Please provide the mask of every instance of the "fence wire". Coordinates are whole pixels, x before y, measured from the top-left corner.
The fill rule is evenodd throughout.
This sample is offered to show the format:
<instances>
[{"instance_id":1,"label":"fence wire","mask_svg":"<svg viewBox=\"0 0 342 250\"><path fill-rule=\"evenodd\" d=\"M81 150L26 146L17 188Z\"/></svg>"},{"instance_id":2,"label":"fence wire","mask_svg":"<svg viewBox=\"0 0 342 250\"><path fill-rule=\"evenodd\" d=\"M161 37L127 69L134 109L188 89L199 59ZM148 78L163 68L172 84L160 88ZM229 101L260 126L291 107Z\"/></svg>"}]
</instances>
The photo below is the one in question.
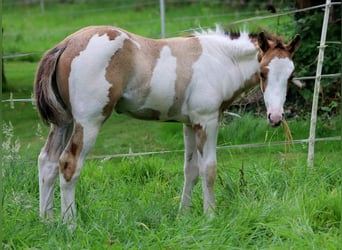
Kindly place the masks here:
<instances>
[{"instance_id":1,"label":"fence wire","mask_svg":"<svg viewBox=\"0 0 342 250\"><path fill-rule=\"evenodd\" d=\"M157 151L135 152L131 152L126 153L122 153L102 155L94 155L90 154L86 159L92 160L96 160L107 161L111 159L122 158L139 157L156 155L169 154L175 154L184 153L183 149L178 150L165 150ZM280 146L285 145L290 145L292 146L296 144L308 144L309 139L296 139L291 142L287 141L267 142L261 143L239 144L235 145L231 145L217 146L216 148L217 150L240 149L248 149L264 147ZM27 163L28 164L36 163L37 161L36 159L32 160L14 159L3 159L2 164L7 164L13 162ZM341 136L335 136L333 137L315 138L315 142L326 142L341 141Z\"/></svg>"},{"instance_id":2,"label":"fence wire","mask_svg":"<svg viewBox=\"0 0 342 250\"><path fill-rule=\"evenodd\" d=\"M233 25L241 23L246 23L254 21L284 16L326 7L326 3L321 5L319 5L301 9L291 10L270 15L265 15L248 18L230 22L229 25ZM135 153L131 152L124 154L102 155L97 155L89 156L88 159L100 159L107 160L113 158L132 157L159 154L166 154L171 153L184 152L184 150L165 150L167 151L139 152ZM250 148L270 146L290 144L289 141L279 141L281 142L259 143L246 144L223 146L218 146L217 150L239 148ZM175 21L200 18L211 18L231 16L236 14L217 14L215 15L198 16L188 17L171 18L167 21ZM32 98L26 98L16 99L11 96L9 99L1 100L2 103L8 102L11 103L10 107L14 109L14 102L31 102L34 106L35 100ZM3 59L9 59L18 57L22 57L34 54L41 54L45 51L35 51L33 52L26 52L7 55L2 56ZM315 138L314 142L329 141L341 141L341 136L335 136L337 137ZM213 27L202 27L198 28L183 30L176 32L178 34L193 32L197 30L211 28ZM322 78L336 78L341 77L341 73L336 73L334 74L327 74L318 76ZM307 80L316 79L317 76L304 76L294 78L294 80ZM135 3L114 8L110 10L121 10L127 8L131 8L135 7ZM142 22L148 23L160 21L158 19L149 20L140 22L131 22L125 25L134 25L138 23L141 25ZM310 139L300 139L298 140L293 140L291 143L295 144L304 143L309 143ZM87 13L108 10L108 9L96 9L77 12ZM155 2L147 2L144 6L155 5ZM341 5L341 2L331 2L330 5ZM330 43L334 43L341 44L341 41L330 41ZM169 36L176 33L168 33L167 36ZM216 3L221 1L212 1ZM196 2L194 1L186 1L189 2ZM15 35L16 33L9 34ZM250 13L244 13L249 15Z\"/></svg>"},{"instance_id":3,"label":"fence wire","mask_svg":"<svg viewBox=\"0 0 342 250\"><path fill-rule=\"evenodd\" d=\"M216 149L219 150L236 149L251 148L266 147L283 145L304 144L308 143L310 139L297 139L299 140L294 140L290 142L288 141L269 142L261 143L241 144L235 145L217 146ZM179 153L183 153L185 151L183 150L164 150L162 151L140 152L135 153L133 152L119 154L105 155L93 155L86 158L91 159L97 159L108 160L114 158L134 157L143 156L161 154ZM339 141L341 140L341 136L336 136L334 137L316 138L314 142Z\"/></svg>"},{"instance_id":4,"label":"fence wire","mask_svg":"<svg viewBox=\"0 0 342 250\"><path fill-rule=\"evenodd\" d=\"M31 98L18 98L20 99L12 98L8 98L0 101L4 103L7 102L11 103L18 102L30 102L33 104L35 103L35 99ZM337 78L341 77L341 73L337 73L333 74L324 74L320 76L322 79L325 78ZM311 80L316 79L316 76L304 76L300 77L294 77L293 80Z\"/></svg>"}]
</instances>

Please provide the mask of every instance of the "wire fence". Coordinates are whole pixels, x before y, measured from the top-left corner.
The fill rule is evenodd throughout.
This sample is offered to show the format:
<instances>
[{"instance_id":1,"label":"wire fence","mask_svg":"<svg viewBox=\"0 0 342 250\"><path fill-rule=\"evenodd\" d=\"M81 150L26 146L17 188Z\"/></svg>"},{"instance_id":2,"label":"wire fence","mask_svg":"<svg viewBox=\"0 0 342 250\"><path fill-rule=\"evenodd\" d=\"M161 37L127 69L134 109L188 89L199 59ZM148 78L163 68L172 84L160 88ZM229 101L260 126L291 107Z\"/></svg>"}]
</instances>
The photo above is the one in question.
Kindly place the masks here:
<instances>
[{"instance_id":1,"label":"wire fence","mask_svg":"<svg viewBox=\"0 0 342 250\"><path fill-rule=\"evenodd\" d=\"M255 17L243 19L232 22L228 24L235 24L246 23L259 20L284 16L321 8L323 8L327 5L325 4L315 6L302 9L292 9L270 15L265 13L269 12L261 12L266 15L259 15ZM118 154L108 155L90 156L89 159L106 159L122 157L129 157L159 154L175 153L180 152L185 152L182 150L168 150L166 151L142 152L135 153L131 152L125 154ZM217 150L235 148L250 148L289 144L289 141L278 141L280 142L261 143L245 144L237 145L221 146L217 147ZM218 15L194 16L179 17L167 21L181 21L199 18L215 18L235 15L237 14L222 14ZM0 101L3 103L9 102L12 109L15 107L14 102L31 102L33 106L36 103L33 97L27 98L15 99L11 93L10 98ZM341 73L334 73L332 74L328 74L317 76L306 76L293 78L296 80L302 81L316 79L317 77L322 78L336 78L341 77ZM35 54L41 54L45 51L34 51L32 52L16 53L2 56L3 59L8 59L27 56ZM340 141L342 136L334 136L336 137L316 138L314 140L315 142L328 141ZM159 21L159 19L148 20L125 23L127 25L145 24ZM211 27L203 27L195 29L181 30L176 33L178 34L193 32L199 29L213 28ZM128 8L132 8L136 5L130 4L112 8L112 10L118 10ZM305 143L309 143L309 139L301 139L297 140L293 140L292 144ZM105 9L94 9L90 10L79 11L85 13L101 11ZM150 6L157 4L153 1L144 3L145 5ZM332 2L331 5L340 5L342 2ZM331 43L341 44L341 41L328 41ZM176 34L174 33L168 33L165 35L170 36ZM218 3L222 1L207 1L213 3ZM251 15L250 11L242 14ZM189 2L197 2L195 1L186 1ZM9 35L17 35L13 33ZM108 11L107 7L105 10Z\"/></svg>"},{"instance_id":2,"label":"wire fence","mask_svg":"<svg viewBox=\"0 0 342 250\"><path fill-rule=\"evenodd\" d=\"M283 16L287 16L302 12L324 8L326 4L324 4L314 6L301 9L296 9L293 7L281 9L276 13L270 15L268 10L248 11L240 11L237 13L211 14L207 15L199 15L176 17L167 17L164 21L171 22L180 22L205 18L210 20L210 19L239 16L249 16L252 14L257 14L257 16L230 22L226 25L233 25L267 19L276 18ZM138 4L127 4L125 5L115 6L108 8L97 8L84 10L64 12L63 14L67 16L77 14L88 14L92 12L117 11L134 8ZM46 51L31 51L27 52L22 52L2 55L2 59L10 59L32 55L42 54ZM148 19L126 22L124 24L126 27L138 25L147 25L151 23L159 22L160 18L150 18ZM213 28L213 26L209 26L205 27L201 27L182 30L175 32L166 32L165 36L168 37L186 33L192 33L199 30ZM30 31L21 30L17 32L6 32L6 36L9 37L23 36L27 33L28 35ZM58 32L64 33L67 32L71 32L82 27L66 27L55 30ZM144 6L153 6L157 7L160 5L155 1L151 1L149 2L144 2ZM222 1L200 1L203 2L207 2L211 4L222 4ZM342 2L332 2L331 5L340 5ZM172 1L173 4L184 3L183 1ZM152 38L159 38L160 34L150 37ZM185 1L185 2L194 3L199 1ZM340 43L340 41L334 41L334 43ZM21 3L12 3L16 5Z\"/></svg>"},{"instance_id":3,"label":"wire fence","mask_svg":"<svg viewBox=\"0 0 342 250\"><path fill-rule=\"evenodd\" d=\"M197 15L177 17L167 17L164 22L179 22L195 20L199 20L205 18L209 20L214 19L228 17L249 16L256 13L254 11L244 11L237 13L213 14L201 15ZM147 25L153 23L157 23L161 20L158 18L151 18L147 19L133 21L125 21L124 24L125 27L140 25ZM167 32L165 37L170 37L176 35L193 32L200 29L212 28L212 26L205 27L201 27L188 29L184 30L180 30L176 32ZM23 36L26 34L30 34L30 31L22 30L17 32L11 31L6 33L6 37L15 37L19 35ZM72 27L68 26L70 27L66 27L55 29L55 33L56 32L60 33L71 32L82 27ZM95 9L87 11L91 12L95 12L110 11L107 9ZM268 11L258 11L258 15L262 15L268 13ZM83 14L81 13L87 14L85 10L84 12L68 13L71 15L76 14ZM152 38L159 38L160 34L149 36ZM35 52L27 52L30 53L42 53L45 51L37 51ZM112 8L113 11L121 11L116 8ZM265 19L272 17L266 14ZM236 21L236 23L240 23L240 21ZM234 24L234 22L228 24ZM277 17L276 15L273 17ZM249 22L246 18L247 22Z\"/></svg>"},{"instance_id":4,"label":"wire fence","mask_svg":"<svg viewBox=\"0 0 342 250\"><path fill-rule=\"evenodd\" d=\"M216 149L219 150L235 149L254 148L266 147L275 146L286 145L303 144L307 144L309 141L309 139L296 139L298 140L289 141L285 141L269 142L261 143L241 144L235 145L217 146ZM93 155L88 157L88 159L97 159L108 160L114 158L133 157L153 155L159 154L182 153L185 151L183 150L164 150L160 151L140 152L136 153L132 152L120 154L104 155ZM315 142L341 141L341 136L334 136L336 137L331 137L317 138L316 137Z\"/></svg>"},{"instance_id":5,"label":"wire fence","mask_svg":"<svg viewBox=\"0 0 342 250\"><path fill-rule=\"evenodd\" d=\"M217 5L221 6L225 5L234 6L238 6L242 7L246 6L253 7L259 7L263 5L267 5L267 2L254 1L250 1L247 3L243 3L239 0L231 0L227 1L219 0L165 0L166 4L170 5L189 4L194 4L198 3L203 4L208 4L211 6ZM96 0L91 1L87 0L72 0L76 4L81 4L85 3L90 4L94 4L98 5L98 3L105 4L111 4L115 5L114 9L130 9L142 6L159 6L159 1L154 0L150 1L143 1L139 0L135 1L130 0L130 1L101 0L100 1ZM24 0L19 1L11 0L3 0L2 6L6 8L22 6L39 5L41 0ZM48 0L46 3L47 6L64 2L59 0ZM294 5L293 1L287 0L289 1L281 1L279 4L282 6Z\"/></svg>"},{"instance_id":6,"label":"wire fence","mask_svg":"<svg viewBox=\"0 0 342 250\"><path fill-rule=\"evenodd\" d=\"M2 100L0 101L4 103L8 102L12 105L9 106L13 109L14 109L14 103L17 102L29 102L33 104L34 106L35 100L35 99L31 97L32 98L14 98L13 94L11 92L10 94L10 98ZM330 78L337 78L341 77L341 73L337 73L333 74L324 74L320 76L322 79L325 78L329 79ZM293 80L305 81L306 80L312 80L316 78L316 76L305 76L301 77L294 77Z\"/></svg>"}]
</instances>

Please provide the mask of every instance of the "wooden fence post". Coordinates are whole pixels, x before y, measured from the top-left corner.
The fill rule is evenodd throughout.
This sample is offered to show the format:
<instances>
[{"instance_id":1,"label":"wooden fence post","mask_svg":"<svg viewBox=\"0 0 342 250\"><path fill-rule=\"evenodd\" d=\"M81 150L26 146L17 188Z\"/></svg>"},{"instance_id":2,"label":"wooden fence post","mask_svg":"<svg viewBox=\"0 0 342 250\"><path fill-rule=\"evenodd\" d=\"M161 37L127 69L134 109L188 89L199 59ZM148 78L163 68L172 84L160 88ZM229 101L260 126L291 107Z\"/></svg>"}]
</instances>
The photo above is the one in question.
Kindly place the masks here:
<instances>
[{"instance_id":1,"label":"wooden fence post","mask_svg":"<svg viewBox=\"0 0 342 250\"><path fill-rule=\"evenodd\" d=\"M13 93L11 91L10 94L10 108L13 109L15 108L14 103Z\"/></svg>"}]
</instances>

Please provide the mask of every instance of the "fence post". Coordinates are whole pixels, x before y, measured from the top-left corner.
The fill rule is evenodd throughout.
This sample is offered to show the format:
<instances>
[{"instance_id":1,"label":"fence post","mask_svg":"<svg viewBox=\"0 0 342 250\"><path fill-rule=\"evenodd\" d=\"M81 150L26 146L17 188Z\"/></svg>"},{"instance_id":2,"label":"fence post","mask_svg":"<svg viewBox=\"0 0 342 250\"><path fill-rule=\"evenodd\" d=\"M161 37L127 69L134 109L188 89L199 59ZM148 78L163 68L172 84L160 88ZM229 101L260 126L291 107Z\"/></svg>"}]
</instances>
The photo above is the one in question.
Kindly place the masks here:
<instances>
[{"instance_id":1,"label":"fence post","mask_svg":"<svg viewBox=\"0 0 342 250\"><path fill-rule=\"evenodd\" d=\"M11 91L10 94L10 108L13 109L15 108L14 103L13 93Z\"/></svg>"},{"instance_id":2,"label":"fence post","mask_svg":"<svg viewBox=\"0 0 342 250\"><path fill-rule=\"evenodd\" d=\"M324 57L324 53L326 37L328 23L331 4L331 0L326 0L325 10L323 22L322 27L321 38L319 48L318 61L317 63L316 74L314 90L312 108L311 116L310 131L309 141L308 160L308 166L311 167L313 166L314 157L315 137L315 133L317 117L318 100L319 98L320 85L321 75Z\"/></svg>"},{"instance_id":3,"label":"fence post","mask_svg":"<svg viewBox=\"0 0 342 250\"><path fill-rule=\"evenodd\" d=\"M160 0L160 10L161 26L161 38L165 38L165 5L164 0Z\"/></svg>"},{"instance_id":4,"label":"fence post","mask_svg":"<svg viewBox=\"0 0 342 250\"><path fill-rule=\"evenodd\" d=\"M46 0L40 0L40 7L42 12L46 11L45 10L45 2L44 1Z\"/></svg>"}]
</instances>

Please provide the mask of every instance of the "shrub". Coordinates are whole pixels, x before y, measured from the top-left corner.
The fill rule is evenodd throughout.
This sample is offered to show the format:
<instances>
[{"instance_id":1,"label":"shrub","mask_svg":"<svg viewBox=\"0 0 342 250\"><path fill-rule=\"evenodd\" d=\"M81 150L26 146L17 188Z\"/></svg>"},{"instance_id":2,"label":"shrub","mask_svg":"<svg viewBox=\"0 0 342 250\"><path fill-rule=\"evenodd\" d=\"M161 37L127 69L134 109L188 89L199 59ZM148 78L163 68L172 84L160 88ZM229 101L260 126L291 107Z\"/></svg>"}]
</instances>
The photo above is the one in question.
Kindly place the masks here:
<instances>
[{"instance_id":1,"label":"shrub","mask_svg":"<svg viewBox=\"0 0 342 250\"><path fill-rule=\"evenodd\" d=\"M320 12L301 17L296 20L296 33L300 34L302 38L302 43L294 58L296 67L296 75L301 76L316 76L318 49L320 42L321 33L324 13ZM327 41L324 53L324 61L322 70L322 74L330 74L339 73L341 69L341 46L339 42L341 38L341 32L340 21L336 22L329 22L326 41ZM319 113L327 116L336 115L338 112L338 104L341 99L341 83L340 78L322 78L321 83L321 88ZM293 88L290 91L288 100L297 108L304 108L307 112L311 107L311 101L313 96L313 92L315 80L307 80L305 88L298 91Z\"/></svg>"}]
</instances>

